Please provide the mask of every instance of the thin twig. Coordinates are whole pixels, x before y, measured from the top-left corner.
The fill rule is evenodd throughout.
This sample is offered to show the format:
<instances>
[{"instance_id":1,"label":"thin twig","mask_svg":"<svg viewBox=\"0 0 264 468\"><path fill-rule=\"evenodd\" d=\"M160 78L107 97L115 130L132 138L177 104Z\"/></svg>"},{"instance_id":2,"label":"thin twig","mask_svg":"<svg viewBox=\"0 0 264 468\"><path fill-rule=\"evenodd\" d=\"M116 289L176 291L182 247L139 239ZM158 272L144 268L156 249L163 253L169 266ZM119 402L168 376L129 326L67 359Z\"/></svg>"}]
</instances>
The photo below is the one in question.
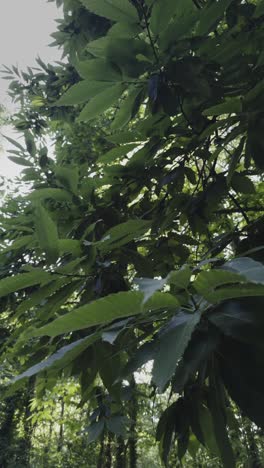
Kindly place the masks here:
<instances>
[{"instance_id":1,"label":"thin twig","mask_svg":"<svg viewBox=\"0 0 264 468\"><path fill-rule=\"evenodd\" d=\"M189 119L187 115L184 110L183 105L183 99L182 101L180 97L179 98L179 103L181 111L187 123L191 128L191 130L198 136L201 134L194 128L192 123Z\"/></svg>"},{"instance_id":2,"label":"thin twig","mask_svg":"<svg viewBox=\"0 0 264 468\"><path fill-rule=\"evenodd\" d=\"M239 211L242 215L247 223L248 224L250 223L250 219L248 218L247 214L244 209L233 195L229 192L228 194L231 199L233 202L237 207Z\"/></svg>"},{"instance_id":3,"label":"thin twig","mask_svg":"<svg viewBox=\"0 0 264 468\"><path fill-rule=\"evenodd\" d=\"M143 7L139 1L139 6L141 9L143 16L147 32L148 37L152 48L155 59L157 63L158 67L160 67L159 57L158 56L156 51L154 42L150 31L149 26L148 18L145 11L144 6Z\"/></svg>"}]
</instances>

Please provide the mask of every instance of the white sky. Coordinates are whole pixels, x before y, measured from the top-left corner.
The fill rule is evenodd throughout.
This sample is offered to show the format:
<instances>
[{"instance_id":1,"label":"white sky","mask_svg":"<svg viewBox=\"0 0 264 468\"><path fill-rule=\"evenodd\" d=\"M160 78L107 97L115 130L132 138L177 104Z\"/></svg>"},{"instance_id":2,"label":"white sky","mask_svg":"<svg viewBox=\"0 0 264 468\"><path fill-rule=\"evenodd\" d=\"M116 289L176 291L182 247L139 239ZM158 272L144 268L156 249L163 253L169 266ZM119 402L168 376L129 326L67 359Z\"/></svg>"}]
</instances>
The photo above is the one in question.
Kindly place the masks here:
<instances>
[{"instance_id":1,"label":"white sky","mask_svg":"<svg viewBox=\"0 0 264 468\"><path fill-rule=\"evenodd\" d=\"M49 35L57 30L57 26L55 19L61 16L61 12L57 8L55 2L47 3L47 0L1 0L0 11L0 69L3 64L8 66L15 65L23 69L29 66L36 66L35 60L38 55L45 63L60 60L61 56L61 52L56 48L47 46L54 40ZM22 167L15 164L8 160L6 152L10 145L2 141L1 142L5 149L0 154L0 174L11 178L19 174ZM0 74L0 103L10 110L12 107L7 93L8 81L3 79ZM11 129L6 127L2 132L16 140L17 136Z\"/></svg>"}]
</instances>

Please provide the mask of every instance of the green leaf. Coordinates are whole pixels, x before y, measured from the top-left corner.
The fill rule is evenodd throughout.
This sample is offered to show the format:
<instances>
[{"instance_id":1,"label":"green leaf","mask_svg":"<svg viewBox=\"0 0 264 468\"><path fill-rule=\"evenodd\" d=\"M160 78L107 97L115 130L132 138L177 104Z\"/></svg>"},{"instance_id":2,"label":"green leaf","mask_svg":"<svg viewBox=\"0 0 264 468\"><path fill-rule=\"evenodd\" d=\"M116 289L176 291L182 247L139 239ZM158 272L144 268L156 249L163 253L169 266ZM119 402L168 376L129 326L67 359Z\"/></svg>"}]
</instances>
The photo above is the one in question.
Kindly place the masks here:
<instances>
[{"instance_id":1,"label":"green leaf","mask_svg":"<svg viewBox=\"0 0 264 468\"><path fill-rule=\"evenodd\" d=\"M264 296L264 289L263 285L264 281L264 266L260 263L246 257L244 258L238 258L226 263L222 269L214 269L210 271L204 271L199 274L193 284L197 292L213 304L227 299L250 296Z\"/></svg>"},{"instance_id":2,"label":"green leaf","mask_svg":"<svg viewBox=\"0 0 264 468\"><path fill-rule=\"evenodd\" d=\"M107 138L111 143L118 144L123 144L135 142L138 142L139 145L141 141L142 143L142 138L134 129L133 133L132 131L123 131L119 133L114 133L114 134L107 137Z\"/></svg>"},{"instance_id":3,"label":"green leaf","mask_svg":"<svg viewBox=\"0 0 264 468\"><path fill-rule=\"evenodd\" d=\"M136 36L141 32L141 28L139 24L133 23L115 23L110 29L107 33L108 37L115 37L119 39L122 38L132 38Z\"/></svg>"},{"instance_id":4,"label":"green leaf","mask_svg":"<svg viewBox=\"0 0 264 468\"><path fill-rule=\"evenodd\" d=\"M179 404L179 400L168 407L166 409L162 414L160 418L157 426L156 435L156 440L160 442L159 446L160 450L160 455L162 460L166 466L169 453L170 449L171 449L172 439L175 427L175 413Z\"/></svg>"},{"instance_id":5,"label":"green leaf","mask_svg":"<svg viewBox=\"0 0 264 468\"><path fill-rule=\"evenodd\" d=\"M123 99L112 123L110 127L114 130L119 130L129 123L131 119L135 116L138 110L142 100L144 96L144 88L133 88L133 90L129 92L127 96ZM133 137L132 139L129 141L133 141Z\"/></svg>"},{"instance_id":6,"label":"green leaf","mask_svg":"<svg viewBox=\"0 0 264 468\"><path fill-rule=\"evenodd\" d=\"M80 114L78 120L81 121L88 121L93 119L107 110L113 106L118 100L122 94L125 86L121 84L117 84L109 88L97 95L88 102Z\"/></svg>"},{"instance_id":7,"label":"green leaf","mask_svg":"<svg viewBox=\"0 0 264 468\"><path fill-rule=\"evenodd\" d=\"M23 166L30 167L34 166L33 165L31 162L26 159L22 157L11 156L7 156L9 157L7 158L16 164Z\"/></svg>"},{"instance_id":8,"label":"green leaf","mask_svg":"<svg viewBox=\"0 0 264 468\"><path fill-rule=\"evenodd\" d=\"M174 373L178 362L181 358L188 344L192 334L196 326L200 320L200 313L189 314L181 312L177 314L161 332L157 339L157 352L154 360L153 373L152 377L155 384L156 384L160 391L163 391L169 381Z\"/></svg>"},{"instance_id":9,"label":"green leaf","mask_svg":"<svg viewBox=\"0 0 264 468\"><path fill-rule=\"evenodd\" d=\"M20 303L16 310L16 316L17 318L22 314L27 311L28 311L33 307L43 302L47 301L47 298L60 289L64 285L71 282L73 278L59 278L41 287L36 291L31 293L30 297Z\"/></svg>"},{"instance_id":10,"label":"green leaf","mask_svg":"<svg viewBox=\"0 0 264 468\"><path fill-rule=\"evenodd\" d=\"M196 179L196 175L195 171L188 167L185 167L184 170L184 172L187 178L192 185L195 185L197 183Z\"/></svg>"},{"instance_id":11,"label":"green leaf","mask_svg":"<svg viewBox=\"0 0 264 468\"><path fill-rule=\"evenodd\" d=\"M59 249L60 254L66 253L70 253L74 256L76 257L80 257L81 255L81 244L79 240L75 239L59 239L58 243Z\"/></svg>"},{"instance_id":12,"label":"green leaf","mask_svg":"<svg viewBox=\"0 0 264 468\"><path fill-rule=\"evenodd\" d=\"M244 415L248 417L259 427L264 428L264 414L262 410L264 403L263 355L262 348L250 345L226 338L223 343L219 355L221 375L225 386L234 402L238 405Z\"/></svg>"},{"instance_id":13,"label":"green leaf","mask_svg":"<svg viewBox=\"0 0 264 468\"><path fill-rule=\"evenodd\" d=\"M97 422L95 422L90 425L88 429L88 434L87 443L90 443L95 441L99 438L103 431L105 426L105 424L104 420L100 420Z\"/></svg>"},{"instance_id":14,"label":"green leaf","mask_svg":"<svg viewBox=\"0 0 264 468\"><path fill-rule=\"evenodd\" d=\"M259 108L261 109L262 107L263 101L264 81L264 80L260 80L245 96L243 102L243 109L247 111L247 110L251 110L254 111Z\"/></svg>"},{"instance_id":15,"label":"green leaf","mask_svg":"<svg viewBox=\"0 0 264 468\"><path fill-rule=\"evenodd\" d=\"M31 286L44 283L50 280L50 274L42 270L38 269L34 269L30 272L26 273L22 273L12 276L0 280L0 298L9 294Z\"/></svg>"},{"instance_id":16,"label":"green leaf","mask_svg":"<svg viewBox=\"0 0 264 468\"><path fill-rule=\"evenodd\" d=\"M257 4L256 8L253 15L254 18L257 18L264 15L264 1L262 0L260 0Z\"/></svg>"},{"instance_id":17,"label":"green leaf","mask_svg":"<svg viewBox=\"0 0 264 468\"><path fill-rule=\"evenodd\" d=\"M254 194L256 191L254 183L252 182L250 178L244 175L237 172L235 172L232 178L231 185L234 190L239 193L250 194Z\"/></svg>"},{"instance_id":18,"label":"green leaf","mask_svg":"<svg viewBox=\"0 0 264 468\"><path fill-rule=\"evenodd\" d=\"M18 239L15 240L10 246L3 248L4 249L0 251L0 255L4 255L9 252L30 246L32 248L34 237L30 235L25 235L27 236L22 236Z\"/></svg>"},{"instance_id":19,"label":"green leaf","mask_svg":"<svg viewBox=\"0 0 264 468\"><path fill-rule=\"evenodd\" d=\"M24 169L21 173L23 177L22 178L23 181L30 181L30 182L34 181L39 180L39 172L35 170L32 168L26 168L28 169Z\"/></svg>"},{"instance_id":20,"label":"green leaf","mask_svg":"<svg viewBox=\"0 0 264 468\"><path fill-rule=\"evenodd\" d=\"M193 433L197 439L202 445L206 446L203 431L201 426L200 415L200 410L203 403L202 396L197 390L193 389L193 390L190 395L189 402L188 400L189 405L190 415L190 425Z\"/></svg>"},{"instance_id":21,"label":"green leaf","mask_svg":"<svg viewBox=\"0 0 264 468\"><path fill-rule=\"evenodd\" d=\"M93 55L94 57L101 58L106 58L106 48L109 42L109 38L107 36L103 36L93 41L88 42L88 44L86 47L86 51Z\"/></svg>"},{"instance_id":22,"label":"green leaf","mask_svg":"<svg viewBox=\"0 0 264 468\"><path fill-rule=\"evenodd\" d=\"M125 437L126 436L129 423L129 419L125 416L112 416L111 418L107 419L107 423L106 424L109 431L119 436Z\"/></svg>"},{"instance_id":23,"label":"green leaf","mask_svg":"<svg viewBox=\"0 0 264 468\"><path fill-rule=\"evenodd\" d=\"M255 283L264 284L264 266L263 264L248 257L238 257L224 264L223 268L233 271L237 272L249 281Z\"/></svg>"},{"instance_id":24,"label":"green leaf","mask_svg":"<svg viewBox=\"0 0 264 468\"><path fill-rule=\"evenodd\" d=\"M123 330L126 325L130 322L130 318L122 320L116 322L105 329L105 330L102 334L102 341L107 343L114 344L118 336Z\"/></svg>"},{"instance_id":25,"label":"green leaf","mask_svg":"<svg viewBox=\"0 0 264 468\"><path fill-rule=\"evenodd\" d=\"M25 378L28 378L41 372L49 368L55 369L60 369L66 367L70 363L90 345L98 339L97 335L94 334L87 337L78 340L72 343L61 348L53 354L44 360L28 369L24 372L13 379L10 383L11 384L18 382Z\"/></svg>"},{"instance_id":26,"label":"green leaf","mask_svg":"<svg viewBox=\"0 0 264 468\"><path fill-rule=\"evenodd\" d=\"M70 106L86 102L93 97L106 89L113 83L105 81L98 81L84 80L74 85L64 94L61 97L53 106Z\"/></svg>"},{"instance_id":27,"label":"green leaf","mask_svg":"<svg viewBox=\"0 0 264 468\"><path fill-rule=\"evenodd\" d=\"M79 170L78 166L58 166L54 168L54 175L55 173L57 179L63 184L66 189L77 195L77 192L79 180Z\"/></svg>"},{"instance_id":28,"label":"green leaf","mask_svg":"<svg viewBox=\"0 0 264 468\"><path fill-rule=\"evenodd\" d=\"M29 130L25 130L24 133L25 141L27 150L32 157L36 156L36 146L35 144L34 137L30 131Z\"/></svg>"},{"instance_id":29,"label":"green leaf","mask_svg":"<svg viewBox=\"0 0 264 468\"><path fill-rule=\"evenodd\" d=\"M142 301L143 297L141 293L135 292L121 292L119 293L110 295L106 297L80 307L62 316L45 326L32 332L32 336L41 336L45 335L52 336L56 336L65 333L90 327L95 325L107 323L119 318L142 313Z\"/></svg>"},{"instance_id":30,"label":"green leaf","mask_svg":"<svg viewBox=\"0 0 264 468\"><path fill-rule=\"evenodd\" d=\"M93 81L98 81L104 83L106 89L107 83L111 84L122 81L122 75L119 68L115 65L102 59L91 59L89 60L83 61L76 63L76 68L81 77L86 80Z\"/></svg>"},{"instance_id":31,"label":"green leaf","mask_svg":"<svg viewBox=\"0 0 264 468\"><path fill-rule=\"evenodd\" d=\"M153 360L156 352L155 345L154 341L150 341L145 343L139 348L136 350L133 356L126 366L122 374L124 378L130 375L139 369L144 365L151 360Z\"/></svg>"},{"instance_id":32,"label":"green leaf","mask_svg":"<svg viewBox=\"0 0 264 468\"><path fill-rule=\"evenodd\" d=\"M186 384L195 377L196 373L207 361L218 346L220 339L220 332L213 327L210 326L201 330L196 330L191 338L182 358L177 367L174 375L172 388L174 392L179 393L183 391Z\"/></svg>"},{"instance_id":33,"label":"green leaf","mask_svg":"<svg viewBox=\"0 0 264 468\"><path fill-rule=\"evenodd\" d=\"M204 404L199 404L198 407L198 411L199 423L201 428L204 441L205 445L210 451L213 455L218 456L219 456L219 451L216 439L215 437L214 428L212 417L209 410L208 409Z\"/></svg>"},{"instance_id":34,"label":"green leaf","mask_svg":"<svg viewBox=\"0 0 264 468\"><path fill-rule=\"evenodd\" d=\"M134 291L129 291L110 295L80 307L62 316L41 328L30 331L29 336L56 336L61 334L83 329L102 324L106 324L112 321L123 317L127 317L140 314L145 310L152 310L178 306L178 301L174 297L167 293L156 293L150 301L143 305L143 297L142 293Z\"/></svg>"},{"instance_id":35,"label":"green leaf","mask_svg":"<svg viewBox=\"0 0 264 468\"><path fill-rule=\"evenodd\" d=\"M179 303L178 299L174 296L169 293L165 292L157 292L145 303L144 304L142 300L143 308L145 311L156 310L164 310L173 309L174 311L178 309Z\"/></svg>"},{"instance_id":36,"label":"green leaf","mask_svg":"<svg viewBox=\"0 0 264 468\"><path fill-rule=\"evenodd\" d=\"M3 135L6 140L12 145L16 147L24 153L25 150L24 149L22 145L17 141L11 138L4 135Z\"/></svg>"},{"instance_id":37,"label":"green leaf","mask_svg":"<svg viewBox=\"0 0 264 468\"><path fill-rule=\"evenodd\" d=\"M98 158L98 162L103 163L111 163L117 159L125 157L126 155L138 146L138 144L137 143L134 143L130 144L116 147L110 150L109 151Z\"/></svg>"},{"instance_id":38,"label":"green leaf","mask_svg":"<svg viewBox=\"0 0 264 468\"><path fill-rule=\"evenodd\" d=\"M67 282L59 289L55 293L45 300L38 309L38 323L43 325L47 323L51 319L60 314L56 314L57 311L63 312L67 311L65 304L67 304L69 300L73 299L73 297L79 289L83 287L84 281L80 279L74 279L74 277L71 277L71 282ZM24 335L22 335L21 340L23 343ZM27 340L27 334L25 338ZM62 311L60 309L63 307Z\"/></svg>"},{"instance_id":39,"label":"green leaf","mask_svg":"<svg viewBox=\"0 0 264 468\"><path fill-rule=\"evenodd\" d=\"M258 170L259 167L263 172L264 164L264 160L263 156L264 148L263 137L262 139L263 131L264 119L262 118L260 113L257 113L257 117L253 119L248 128L247 151L247 164L249 168L251 160L252 158ZM254 111L255 113L255 106Z\"/></svg>"},{"instance_id":40,"label":"green leaf","mask_svg":"<svg viewBox=\"0 0 264 468\"><path fill-rule=\"evenodd\" d=\"M59 256L59 242L57 228L49 213L42 205L38 203L35 208L35 213L34 217L35 221L36 234L39 246L45 253L47 257L48 262L53 263L56 261Z\"/></svg>"},{"instance_id":41,"label":"green leaf","mask_svg":"<svg viewBox=\"0 0 264 468\"><path fill-rule=\"evenodd\" d=\"M77 259L65 262L55 270L55 271L61 275L74 274L77 270L79 275L79 270L82 262L83 263L87 260L87 256L84 256Z\"/></svg>"},{"instance_id":42,"label":"green leaf","mask_svg":"<svg viewBox=\"0 0 264 468\"><path fill-rule=\"evenodd\" d=\"M207 35L211 31L216 28L217 25L224 15L225 12L229 5L231 4L232 0L219 0L209 4L200 10L200 17L198 25L196 31L196 35L201 36Z\"/></svg>"},{"instance_id":43,"label":"green leaf","mask_svg":"<svg viewBox=\"0 0 264 468\"><path fill-rule=\"evenodd\" d=\"M107 18L113 21L129 23L135 23L139 21L137 11L128 0L100 0L100 2L97 0L81 0L82 4L93 13L102 17Z\"/></svg>"},{"instance_id":44,"label":"green leaf","mask_svg":"<svg viewBox=\"0 0 264 468\"><path fill-rule=\"evenodd\" d=\"M33 201L37 200L41 200L50 199L61 202L66 202L64 201L71 202L72 200L72 195L68 192L66 190L55 188L44 188L42 189L37 189L32 192L26 198Z\"/></svg>"},{"instance_id":45,"label":"green leaf","mask_svg":"<svg viewBox=\"0 0 264 468\"><path fill-rule=\"evenodd\" d=\"M223 406L224 402L221 393L222 383L218 380L220 379L215 377L210 379L209 396L209 403L210 411L212 416L214 432L221 460L224 468L236 468L236 464L232 447L228 436L225 418L226 420L225 409Z\"/></svg>"},{"instance_id":46,"label":"green leaf","mask_svg":"<svg viewBox=\"0 0 264 468\"><path fill-rule=\"evenodd\" d=\"M197 454L198 451L200 447L200 443L199 442L195 436L194 434L191 434L189 438L188 451L193 459L194 460L196 460Z\"/></svg>"},{"instance_id":47,"label":"green leaf","mask_svg":"<svg viewBox=\"0 0 264 468\"><path fill-rule=\"evenodd\" d=\"M246 138L242 138L239 143L232 156L229 166L227 178L227 183L229 186L235 171L241 155L244 147L245 139Z\"/></svg>"},{"instance_id":48,"label":"green leaf","mask_svg":"<svg viewBox=\"0 0 264 468\"><path fill-rule=\"evenodd\" d=\"M241 282L240 284L235 284L223 286L217 290L212 293L208 294L204 294L204 296L207 300L213 304L229 299L247 297L253 297L264 296L264 289L263 285L258 284L246 283Z\"/></svg>"},{"instance_id":49,"label":"green leaf","mask_svg":"<svg viewBox=\"0 0 264 468\"><path fill-rule=\"evenodd\" d=\"M97 370L95 366L92 366L89 368L86 367L86 369L82 371L81 376L80 382L81 386L81 398L80 407L82 407L83 406L85 402L89 401L90 396L93 389L93 384L97 374Z\"/></svg>"},{"instance_id":50,"label":"green leaf","mask_svg":"<svg viewBox=\"0 0 264 468\"><path fill-rule=\"evenodd\" d=\"M189 285L192 273L191 269L188 265L184 265L180 270L170 272L167 278L167 282L168 284L172 284L178 289L187 289Z\"/></svg>"},{"instance_id":51,"label":"green leaf","mask_svg":"<svg viewBox=\"0 0 264 468\"><path fill-rule=\"evenodd\" d=\"M234 113L236 114L242 112L242 103L241 98L235 97L233 98L229 98L225 99L225 101L219 104L209 108L203 111L202 114L205 116L219 116L225 114L230 114Z\"/></svg>"},{"instance_id":52,"label":"green leaf","mask_svg":"<svg viewBox=\"0 0 264 468\"><path fill-rule=\"evenodd\" d=\"M95 358L100 377L105 387L108 391L116 400L120 400L120 395L121 383L117 381L120 375L121 367L122 363L121 358L121 353L116 351L116 349L108 343L104 342L103 343L97 344L95 350Z\"/></svg>"},{"instance_id":53,"label":"green leaf","mask_svg":"<svg viewBox=\"0 0 264 468\"><path fill-rule=\"evenodd\" d=\"M198 11L195 6L192 0L185 0L183 3L182 0L175 0L170 3L174 3L176 12L175 17L172 21L168 21L168 25L165 30L159 32L160 37L158 39L159 44L162 50L167 50L171 46L173 47L177 42L184 37L191 37L193 28L199 18Z\"/></svg>"},{"instance_id":54,"label":"green leaf","mask_svg":"<svg viewBox=\"0 0 264 468\"><path fill-rule=\"evenodd\" d=\"M262 51L259 56L257 62L256 67L259 67L263 65L264 63L264 51Z\"/></svg>"},{"instance_id":55,"label":"green leaf","mask_svg":"<svg viewBox=\"0 0 264 468\"><path fill-rule=\"evenodd\" d=\"M164 29L167 28L169 22L176 12L179 14L178 10L180 6L179 1L175 0L155 0L151 13L150 24L150 28L154 35L158 35L163 32Z\"/></svg>"},{"instance_id":56,"label":"green leaf","mask_svg":"<svg viewBox=\"0 0 264 468\"><path fill-rule=\"evenodd\" d=\"M226 335L243 342L262 345L263 341L264 325L264 320L263 307L264 303L263 298L254 297L254 300L247 298L242 298L239 300L228 301L218 306L208 315L208 319ZM252 307L252 301L254 301L254 307Z\"/></svg>"},{"instance_id":57,"label":"green leaf","mask_svg":"<svg viewBox=\"0 0 264 468\"><path fill-rule=\"evenodd\" d=\"M140 291L143 292L144 296L144 302L145 302L157 291L162 289L166 283L166 278L164 279L141 278L140 278L136 278L134 281L137 286L138 286Z\"/></svg>"},{"instance_id":58,"label":"green leaf","mask_svg":"<svg viewBox=\"0 0 264 468\"><path fill-rule=\"evenodd\" d=\"M107 251L115 249L125 245L135 239L139 238L150 229L151 223L150 221L138 220L131 220L120 224L110 229L105 233L103 238L97 244L98 248L102 251Z\"/></svg>"},{"instance_id":59,"label":"green leaf","mask_svg":"<svg viewBox=\"0 0 264 468\"><path fill-rule=\"evenodd\" d=\"M141 74L145 72L147 68L150 68L153 60L153 51L151 47L147 42L140 38L131 39L121 38L110 38L109 43L106 49L106 52L108 60L116 64L121 68L125 78L130 82L131 82L130 78L139 78ZM137 84L142 86L142 82L137 80Z\"/></svg>"}]
</instances>

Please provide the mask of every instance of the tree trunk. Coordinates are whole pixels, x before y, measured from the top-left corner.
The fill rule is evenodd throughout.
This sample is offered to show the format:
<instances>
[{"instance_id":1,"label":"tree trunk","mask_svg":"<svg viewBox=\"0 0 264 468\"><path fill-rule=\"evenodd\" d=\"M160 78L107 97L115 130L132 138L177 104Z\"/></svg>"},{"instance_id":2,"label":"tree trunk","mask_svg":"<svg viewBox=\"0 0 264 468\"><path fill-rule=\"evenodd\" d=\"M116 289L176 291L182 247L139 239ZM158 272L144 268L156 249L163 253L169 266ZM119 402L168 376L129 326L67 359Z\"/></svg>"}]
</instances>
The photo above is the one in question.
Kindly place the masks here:
<instances>
[{"instance_id":1,"label":"tree trunk","mask_svg":"<svg viewBox=\"0 0 264 468\"><path fill-rule=\"evenodd\" d=\"M130 434L131 434L128 441L129 453L129 468L137 468L137 436L136 432L137 416L138 409L136 391L136 383L134 377L132 377L130 385L131 385L132 392L132 396L130 404L129 416L130 416L132 422L131 425Z\"/></svg>"},{"instance_id":2,"label":"tree trunk","mask_svg":"<svg viewBox=\"0 0 264 468\"><path fill-rule=\"evenodd\" d=\"M5 416L2 424L0 428L0 468L7 468L9 465L9 451L11 447L12 443L13 435L13 427L17 396L6 398L5 403L5 409L2 410L5 411Z\"/></svg>"},{"instance_id":3,"label":"tree trunk","mask_svg":"<svg viewBox=\"0 0 264 468\"><path fill-rule=\"evenodd\" d=\"M103 466L105 451L105 431L104 431L101 437L100 444L100 449L97 462L97 468L102 468Z\"/></svg>"},{"instance_id":4,"label":"tree trunk","mask_svg":"<svg viewBox=\"0 0 264 468\"><path fill-rule=\"evenodd\" d=\"M116 468L126 468L125 446L125 445L123 437L122 438L121 436L117 438L116 457Z\"/></svg>"},{"instance_id":5,"label":"tree trunk","mask_svg":"<svg viewBox=\"0 0 264 468\"><path fill-rule=\"evenodd\" d=\"M255 439L251 424L249 421L246 421L245 427L246 431L246 434L248 442L250 459L250 467L253 468L263 468L263 464L261 463L258 448Z\"/></svg>"},{"instance_id":6,"label":"tree trunk","mask_svg":"<svg viewBox=\"0 0 264 468\"><path fill-rule=\"evenodd\" d=\"M35 377L31 377L29 381L27 391L25 395L24 405L25 409L24 414L24 440L23 461L22 459L23 466L28 467L30 466L30 456L32 440L33 427L32 423L30 419L31 413L31 409L30 405L32 400L34 396L35 386Z\"/></svg>"},{"instance_id":7,"label":"tree trunk","mask_svg":"<svg viewBox=\"0 0 264 468\"><path fill-rule=\"evenodd\" d=\"M111 468L112 466L112 436L109 432L108 437L108 439L105 452L105 468Z\"/></svg>"},{"instance_id":8,"label":"tree trunk","mask_svg":"<svg viewBox=\"0 0 264 468\"><path fill-rule=\"evenodd\" d=\"M61 452L63 446L64 432L64 427L63 423L64 413L65 408L64 397L61 398L61 403L60 424L59 434L58 445L58 452Z\"/></svg>"},{"instance_id":9,"label":"tree trunk","mask_svg":"<svg viewBox=\"0 0 264 468\"><path fill-rule=\"evenodd\" d=\"M49 433L48 437L47 442L44 449L44 466L48 466L49 458L49 451L51 443L52 436L53 430L53 420L51 420L49 426ZM52 411L52 417L54 411Z\"/></svg>"}]
</instances>

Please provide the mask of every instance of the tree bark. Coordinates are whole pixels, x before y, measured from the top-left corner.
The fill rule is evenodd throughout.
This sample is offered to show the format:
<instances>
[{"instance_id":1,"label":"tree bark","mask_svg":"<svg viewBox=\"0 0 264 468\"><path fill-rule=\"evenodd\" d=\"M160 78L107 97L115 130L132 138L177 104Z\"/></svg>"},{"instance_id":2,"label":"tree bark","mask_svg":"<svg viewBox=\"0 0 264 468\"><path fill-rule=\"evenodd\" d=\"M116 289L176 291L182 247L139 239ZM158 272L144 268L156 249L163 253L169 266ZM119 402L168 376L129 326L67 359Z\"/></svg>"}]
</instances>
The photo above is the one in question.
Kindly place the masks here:
<instances>
[{"instance_id":1,"label":"tree bark","mask_svg":"<svg viewBox=\"0 0 264 468\"><path fill-rule=\"evenodd\" d=\"M32 441L33 426L30 418L31 414L31 408L30 406L32 398L33 400L35 389L35 377L31 377L29 381L27 391L25 396L24 405L25 409L24 414L24 443L23 460L23 464L26 468L30 466L30 456Z\"/></svg>"},{"instance_id":2,"label":"tree bark","mask_svg":"<svg viewBox=\"0 0 264 468\"><path fill-rule=\"evenodd\" d=\"M136 434L137 417L138 409L136 391L136 383L134 377L132 377L130 385L131 385L132 392L132 396L130 404L130 408L129 415L131 419L132 423L131 422L130 434L131 434L128 441L129 453L129 468L137 468L137 432Z\"/></svg>"},{"instance_id":3,"label":"tree bark","mask_svg":"<svg viewBox=\"0 0 264 468\"><path fill-rule=\"evenodd\" d=\"M49 456L49 451L51 443L52 436L53 430L53 420L51 420L49 426L49 433L48 437L47 442L44 449L44 465L47 466L48 466ZM53 412L52 410L52 416L53 414L54 410Z\"/></svg>"},{"instance_id":4,"label":"tree bark","mask_svg":"<svg viewBox=\"0 0 264 468\"><path fill-rule=\"evenodd\" d=\"M104 431L101 437L100 444L100 449L97 462L97 468L102 468L103 466L105 450L105 431Z\"/></svg>"},{"instance_id":5,"label":"tree bark","mask_svg":"<svg viewBox=\"0 0 264 468\"><path fill-rule=\"evenodd\" d=\"M116 468L126 468L126 462L125 449L125 445L123 437L122 438L121 436L117 438L116 455Z\"/></svg>"},{"instance_id":6,"label":"tree bark","mask_svg":"<svg viewBox=\"0 0 264 468\"><path fill-rule=\"evenodd\" d=\"M62 420L63 422L65 406L64 398L63 395L61 399L61 403L60 424L59 432L58 447L58 452L61 452L63 446L64 432L64 426Z\"/></svg>"},{"instance_id":7,"label":"tree bark","mask_svg":"<svg viewBox=\"0 0 264 468\"><path fill-rule=\"evenodd\" d=\"M112 466L112 436L109 432L108 437L108 439L105 452L105 468L111 468Z\"/></svg>"},{"instance_id":8,"label":"tree bark","mask_svg":"<svg viewBox=\"0 0 264 468\"><path fill-rule=\"evenodd\" d=\"M2 410L5 411L5 416L2 424L0 428L0 468L8 468L9 462L9 450L12 444L13 434L14 417L16 408L16 402L17 396L6 398L5 403L5 408Z\"/></svg>"}]
</instances>

